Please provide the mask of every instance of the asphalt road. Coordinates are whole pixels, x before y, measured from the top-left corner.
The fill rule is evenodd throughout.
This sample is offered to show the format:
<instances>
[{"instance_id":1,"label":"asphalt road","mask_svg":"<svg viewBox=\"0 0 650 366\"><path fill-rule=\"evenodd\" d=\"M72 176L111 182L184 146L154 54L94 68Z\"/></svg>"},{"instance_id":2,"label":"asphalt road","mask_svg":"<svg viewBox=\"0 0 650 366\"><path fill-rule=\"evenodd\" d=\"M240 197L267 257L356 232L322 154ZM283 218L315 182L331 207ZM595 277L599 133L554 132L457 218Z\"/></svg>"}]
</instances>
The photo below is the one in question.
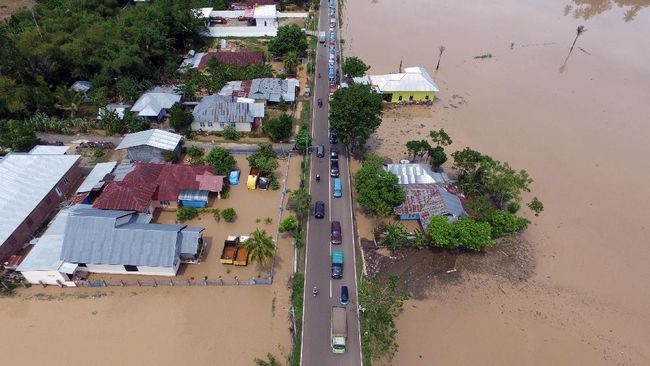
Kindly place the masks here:
<instances>
[{"instance_id":1,"label":"asphalt road","mask_svg":"<svg viewBox=\"0 0 650 366\"><path fill-rule=\"evenodd\" d=\"M305 292L303 323L302 365L361 365L361 360L357 300L357 288L350 188L350 177L347 152L344 146L340 144L335 145L339 152L340 177L343 184L343 195L340 199L332 197L332 183L334 178L330 177L329 152L333 145L329 145L328 108L328 96L329 92L328 73L329 46L319 44L316 59L316 73L320 73L322 77L316 79L314 95L313 135L314 145L321 144L325 146L325 157L321 158L312 155L310 192L312 197L312 203L319 201L325 202L326 214L324 219L313 218L313 210L308 225L308 235L306 255ZM350 294L347 314L348 334L346 354L332 354L330 338L331 307L339 304L340 288L344 285L348 286ZM332 280L330 273L331 250L344 250L344 271L342 279ZM330 224L332 220L341 221L343 245L330 246ZM328 0L321 1L319 30L327 32L329 44L329 9ZM312 295L313 285L320 289L317 298ZM324 102L320 109L316 103L319 98ZM321 181L316 183L315 175L320 173Z\"/></svg>"}]
</instances>

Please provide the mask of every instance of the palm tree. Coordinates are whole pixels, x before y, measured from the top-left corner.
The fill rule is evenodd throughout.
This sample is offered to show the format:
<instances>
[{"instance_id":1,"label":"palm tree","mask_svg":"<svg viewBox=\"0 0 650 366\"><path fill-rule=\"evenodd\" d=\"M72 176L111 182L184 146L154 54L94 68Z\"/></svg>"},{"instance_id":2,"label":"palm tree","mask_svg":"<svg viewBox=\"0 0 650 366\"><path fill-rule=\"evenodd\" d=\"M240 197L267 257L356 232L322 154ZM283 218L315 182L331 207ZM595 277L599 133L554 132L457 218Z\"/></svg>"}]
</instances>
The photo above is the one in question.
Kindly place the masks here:
<instances>
[{"instance_id":1,"label":"palm tree","mask_svg":"<svg viewBox=\"0 0 650 366\"><path fill-rule=\"evenodd\" d=\"M54 96L56 100L54 107L62 111L66 112L69 118L74 119L79 108L83 100L82 94L69 89L61 86L56 89Z\"/></svg>"},{"instance_id":2,"label":"palm tree","mask_svg":"<svg viewBox=\"0 0 650 366\"><path fill-rule=\"evenodd\" d=\"M290 51L285 54L283 59L285 71L288 75L292 76L295 75L297 64L298 66L298 57L296 52L294 51Z\"/></svg>"},{"instance_id":3,"label":"palm tree","mask_svg":"<svg viewBox=\"0 0 650 366\"><path fill-rule=\"evenodd\" d=\"M439 57L436 68L436 71L438 71L441 59L441 57L445 50L446 49L445 46L440 46L439 49Z\"/></svg>"},{"instance_id":4,"label":"palm tree","mask_svg":"<svg viewBox=\"0 0 650 366\"><path fill-rule=\"evenodd\" d=\"M576 32L576 36L570 50L570 52L572 51L577 41L578 37L582 34L588 30L582 25L581 25L577 27Z\"/></svg>"},{"instance_id":5,"label":"palm tree","mask_svg":"<svg viewBox=\"0 0 650 366\"><path fill-rule=\"evenodd\" d=\"M263 265L268 264L275 255L275 245L271 236L267 234L265 230L261 230L258 228L251 234L250 238L243 243L243 247L248 251L251 259L256 261Z\"/></svg>"}]
</instances>

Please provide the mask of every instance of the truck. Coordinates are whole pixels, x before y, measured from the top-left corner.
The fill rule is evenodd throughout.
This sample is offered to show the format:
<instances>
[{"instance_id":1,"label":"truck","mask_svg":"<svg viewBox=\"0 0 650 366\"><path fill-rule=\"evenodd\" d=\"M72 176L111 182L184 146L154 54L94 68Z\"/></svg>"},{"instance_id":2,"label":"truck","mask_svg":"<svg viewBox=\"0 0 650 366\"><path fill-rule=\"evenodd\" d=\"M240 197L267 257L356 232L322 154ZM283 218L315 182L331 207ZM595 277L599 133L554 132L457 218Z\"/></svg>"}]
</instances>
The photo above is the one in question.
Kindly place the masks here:
<instances>
[{"instance_id":1,"label":"truck","mask_svg":"<svg viewBox=\"0 0 650 366\"><path fill-rule=\"evenodd\" d=\"M257 187L258 180L259 176L259 170L255 168L251 168L247 179L247 188L250 190L255 190Z\"/></svg>"},{"instance_id":2,"label":"truck","mask_svg":"<svg viewBox=\"0 0 650 366\"><path fill-rule=\"evenodd\" d=\"M343 275L344 253L341 251L333 250L331 258L331 279L341 279Z\"/></svg>"},{"instance_id":3,"label":"truck","mask_svg":"<svg viewBox=\"0 0 650 366\"><path fill-rule=\"evenodd\" d=\"M332 352L336 354L341 354L345 353L346 349L347 331L347 319L346 308L341 306L332 306L331 327L331 344Z\"/></svg>"},{"instance_id":4,"label":"truck","mask_svg":"<svg viewBox=\"0 0 650 366\"><path fill-rule=\"evenodd\" d=\"M319 34L319 42L322 44L324 44L326 40L326 32L324 31L320 31Z\"/></svg>"},{"instance_id":5,"label":"truck","mask_svg":"<svg viewBox=\"0 0 650 366\"><path fill-rule=\"evenodd\" d=\"M239 237L235 236L228 236L224 243L224 247L219 261L223 264L233 264L237 253L237 249L239 245Z\"/></svg>"},{"instance_id":6,"label":"truck","mask_svg":"<svg viewBox=\"0 0 650 366\"><path fill-rule=\"evenodd\" d=\"M242 244L251 237L247 236L239 236L238 239L238 244L235 256L234 255L233 264L236 266L247 266L249 259L250 254L248 250Z\"/></svg>"}]
</instances>

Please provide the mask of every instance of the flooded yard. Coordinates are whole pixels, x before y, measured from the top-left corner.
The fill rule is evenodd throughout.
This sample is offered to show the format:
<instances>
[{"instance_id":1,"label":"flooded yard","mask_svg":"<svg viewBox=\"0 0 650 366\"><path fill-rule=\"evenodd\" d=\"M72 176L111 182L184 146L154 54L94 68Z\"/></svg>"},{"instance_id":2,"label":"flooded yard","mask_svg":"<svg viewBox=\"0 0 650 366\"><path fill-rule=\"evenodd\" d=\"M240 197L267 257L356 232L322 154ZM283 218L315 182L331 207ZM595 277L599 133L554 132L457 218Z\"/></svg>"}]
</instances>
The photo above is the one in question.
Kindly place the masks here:
<instances>
[{"instance_id":1,"label":"flooded yard","mask_svg":"<svg viewBox=\"0 0 650 366\"><path fill-rule=\"evenodd\" d=\"M384 122L370 144L374 150L395 162L405 156L405 141L426 138L430 130L444 128L454 141L447 153L468 146L529 172L534 179L533 193L545 203L545 213L535 219L524 237L531 245L536 274L522 284L510 282L495 274L465 272L459 284L431 290L428 298L408 301L405 313L398 319L400 351L394 364L405 365L547 364L640 365L650 364L650 311L650 288L644 279L649 277L646 217L650 217L647 162L650 112L646 102L650 97L650 5L647 1L555 1L539 2L506 0L493 3L479 1L365 0L345 2L343 37L346 41L346 54L358 56L371 65L370 73L398 72L399 66L425 66L441 89L432 107L403 107L386 111ZM579 24L587 28L570 52ZM470 334L476 341L468 353L465 340ZM446 46L436 73L440 46Z\"/></svg>"}]
</instances>

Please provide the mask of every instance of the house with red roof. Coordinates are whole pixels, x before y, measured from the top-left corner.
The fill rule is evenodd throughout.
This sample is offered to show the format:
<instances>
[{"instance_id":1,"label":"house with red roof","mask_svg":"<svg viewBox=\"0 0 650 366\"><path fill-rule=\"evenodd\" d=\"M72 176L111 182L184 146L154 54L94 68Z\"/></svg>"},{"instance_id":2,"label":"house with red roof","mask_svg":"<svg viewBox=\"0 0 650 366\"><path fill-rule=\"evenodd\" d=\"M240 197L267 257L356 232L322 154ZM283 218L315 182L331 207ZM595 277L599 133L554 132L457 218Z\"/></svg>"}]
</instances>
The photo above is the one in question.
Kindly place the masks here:
<instances>
[{"instance_id":1,"label":"house with red roof","mask_svg":"<svg viewBox=\"0 0 650 366\"><path fill-rule=\"evenodd\" d=\"M157 207L175 207L179 206L206 207L211 193L216 193L218 198L223 187L224 176L215 175L212 166L201 165L162 164L154 163L136 163L129 167L130 171L123 176L108 184L103 193L95 200L93 207L101 209L137 211L151 214Z\"/></svg>"}]
</instances>

